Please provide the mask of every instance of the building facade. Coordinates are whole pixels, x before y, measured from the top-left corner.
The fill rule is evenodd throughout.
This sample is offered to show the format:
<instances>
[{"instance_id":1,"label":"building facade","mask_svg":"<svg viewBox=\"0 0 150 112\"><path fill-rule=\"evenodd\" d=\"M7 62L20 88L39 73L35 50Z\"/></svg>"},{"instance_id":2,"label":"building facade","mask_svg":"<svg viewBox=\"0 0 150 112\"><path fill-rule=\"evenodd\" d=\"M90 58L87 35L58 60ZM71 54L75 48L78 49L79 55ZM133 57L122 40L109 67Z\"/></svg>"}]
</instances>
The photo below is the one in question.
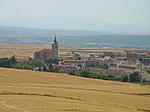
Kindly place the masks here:
<instances>
[{"instance_id":1,"label":"building facade","mask_svg":"<svg viewBox=\"0 0 150 112\"><path fill-rule=\"evenodd\" d=\"M58 58L58 43L56 39L56 34L54 40L52 43L52 49L43 49L35 52L34 54L34 58L35 60L44 61L53 60Z\"/></svg>"}]
</instances>

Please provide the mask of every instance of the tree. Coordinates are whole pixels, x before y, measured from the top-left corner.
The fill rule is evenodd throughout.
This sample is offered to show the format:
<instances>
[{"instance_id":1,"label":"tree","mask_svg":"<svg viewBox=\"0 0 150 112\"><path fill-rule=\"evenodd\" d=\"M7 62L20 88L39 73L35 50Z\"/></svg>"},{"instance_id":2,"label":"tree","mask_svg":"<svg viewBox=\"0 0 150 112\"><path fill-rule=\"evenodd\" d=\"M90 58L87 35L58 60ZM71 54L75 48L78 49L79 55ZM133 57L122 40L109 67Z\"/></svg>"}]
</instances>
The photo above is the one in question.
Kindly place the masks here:
<instances>
[{"instance_id":1,"label":"tree","mask_svg":"<svg viewBox=\"0 0 150 112\"><path fill-rule=\"evenodd\" d=\"M121 81L124 82L128 82L128 79L129 75L127 74L123 74L121 77Z\"/></svg>"},{"instance_id":2,"label":"tree","mask_svg":"<svg viewBox=\"0 0 150 112\"><path fill-rule=\"evenodd\" d=\"M81 69L80 76L82 77L86 77L90 78L91 77L90 74L90 70L86 68L82 70Z\"/></svg>"},{"instance_id":3,"label":"tree","mask_svg":"<svg viewBox=\"0 0 150 112\"><path fill-rule=\"evenodd\" d=\"M10 59L6 58L0 58L0 67L10 68L11 67L11 63Z\"/></svg>"},{"instance_id":4,"label":"tree","mask_svg":"<svg viewBox=\"0 0 150 112\"><path fill-rule=\"evenodd\" d=\"M97 79L99 79L108 80L109 78L109 76L104 73L99 73L97 77Z\"/></svg>"},{"instance_id":5,"label":"tree","mask_svg":"<svg viewBox=\"0 0 150 112\"><path fill-rule=\"evenodd\" d=\"M80 64L76 65L82 68L82 65Z\"/></svg>"},{"instance_id":6,"label":"tree","mask_svg":"<svg viewBox=\"0 0 150 112\"><path fill-rule=\"evenodd\" d=\"M141 82L144 83L147 81L144 79L143 78Z\"/></svg>"},{"instance_id":7,"label":"tree","mask_svg":"<svg viewBox=\"0 0 150 112\"><path fill-rule=\"evenodd\" d=\"M135 71L129 74L129 78L128 81L131 82L141 82L141 76L139 72Z\"/></svg>"},{"instance_id":8,"label":"tree","mask_svg":"<svg viewBox=\"0 0 150 112\"><path fill-rule=\"evenodd\" d=\"M47 69L45 65L43 68L43 72L44 70L46 73Z\"/></svg>"},{"instance_id":9,"label":"tree","mask_svg":"<svg viewBox=\"0 0 150 112\"><path fill-rule=\"evenodd\" d=\"M104 63L101 63L100 66L100 68L107 69L109 68L108 64Z\"/></svg>"},{"instance_id":10,"label":"tree","mask_svg":"<svg viewBox=\"0 0 150 112\"><path fill-rule=\"evenodd\" d=\"M74 53L74 59L77 60L81 60L80 54L76 53L75 55Z\"/></svg>"},{"instance_id":11,"label":"tree","mask_svg":"<svg viewBox=\"0 0 150 112\"><path fill-rule=\"evenodd\" d=\"M99 79L108 80L109 78L110 77L106 74L101 72L99 73L94 73L96 72L92 73L91 72L91 77L94 78Z\"/></svg>"},{"instance_id":12,"label":"tree","mask_svg":"<svg viewBox=\"0 0 150 112\"><path fill-rule=\"evenodd\" d=\"M54 70L52 64L49 64L48 70L49 69L48 71L51 72L55 71Z\"/></svg>"},{"instance_id":13,"label":"tree","mask_svg":"<svg viewBox=\"0 0 150 112\"><path fill-rule=\"evenodd\" d=\"M16 60L15 56L12 56L10 59L12 65L17 64L17 60Z\"/></svg>"},{"instance_id":14,"label":"tree","mask_svg":"<svg viewBox=\"0 0 150 112\"><path fill-rule=\"evenodd\" d=\"M25 64L33 66L34 67L44 66L44 64L42 62L32 59L30 60Z\"/></svg>"},{"instance_id":15,"label":"tree","mask_svg":"<svg viewBox=\"0 0 150 112\"><path fill-rule=\"evenodd\" d=\"M52 60L51 58L50 60L46 60L45 63L48 64L59 64L59 59L54 59Z\"/></svg>"},{"instance_id":16,"label":"tree","mask_svg":"<svg viewBox=\"0 0 150 112\"><path fill-rule=\"evenodd\" d=\"M58 73L64 73L64 71L65 70L62 69L58 70Z\"/></svg>"},{"instance_id":17,"label":"tree","mask_svg":"<svg viewBox=\"0 0 150 112\"><path fill-rule=\"evenodd\" d=\"M59 68L55 68L54 67L53 72L57 72L58 73L60 69Z\"/></svg>"},{"instance_id":18,"label":"tree","mask_svg":"<svg viewBox=\"0 0 150 112\"><path fill-rule=\"evenodd\" d=\"M70 70L68 74L71 75L75 75L75 70Z\"/></svg>"},{"instance_id":19,"label":"tree","mask_svg":"<svg viewBox=\"0 0 150 112\"><path fill-rule=\"evenodd\" d=\"M38 71L42 71L41 67L39 67Z\"/></svg>"}]
</instances>

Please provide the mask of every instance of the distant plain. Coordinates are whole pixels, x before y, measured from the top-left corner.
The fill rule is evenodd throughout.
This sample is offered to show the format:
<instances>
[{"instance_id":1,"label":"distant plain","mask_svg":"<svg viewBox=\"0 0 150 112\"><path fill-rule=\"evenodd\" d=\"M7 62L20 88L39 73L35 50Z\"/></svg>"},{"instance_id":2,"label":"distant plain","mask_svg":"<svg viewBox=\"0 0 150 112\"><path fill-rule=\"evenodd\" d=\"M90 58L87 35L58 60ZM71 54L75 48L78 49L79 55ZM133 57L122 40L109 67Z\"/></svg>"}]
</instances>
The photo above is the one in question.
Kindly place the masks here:
<instances>
[{"instance_id":1,"label":"distant plain","mask_svg":"<svg viewBox=\"0 0 150 112\"><path fill-rule=\"evenodd\" d=\"M0 58L5 57L10 57L14 55L19 56L24 56L28 57L28 56L32 58L34 57L34 52L44 48L47 49L51 49L51 45L40 45L24 44L0 44ZM59 56L61 57L65 57L70 56L72 52L78 52L93 53L99 53L103 51L119 52L123 52L124 50L125 49L117 48L70 48L63 46L59 46Z\"/></svg>"}]
</instances>

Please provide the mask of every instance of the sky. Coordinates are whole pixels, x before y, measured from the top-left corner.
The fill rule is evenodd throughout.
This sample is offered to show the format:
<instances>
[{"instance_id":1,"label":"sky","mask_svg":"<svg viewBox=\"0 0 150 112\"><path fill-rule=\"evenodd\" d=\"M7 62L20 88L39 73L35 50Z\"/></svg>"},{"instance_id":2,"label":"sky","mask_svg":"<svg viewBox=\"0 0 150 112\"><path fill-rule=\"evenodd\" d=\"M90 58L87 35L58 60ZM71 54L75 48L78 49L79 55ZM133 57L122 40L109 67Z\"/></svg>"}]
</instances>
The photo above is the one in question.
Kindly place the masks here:
<instances>
[{"instance_id":1,"label":"sky","mask_svg":"<svg viewBox=\"0 0 150 112\"><path fill-rule=\"evenodd\" d=\"M94 30L108 32L112 32L141 33L150 34L150 0L0 0L0 25L7 26L20 26L40 28L59 29L75 29L90 30Z\"/></svg>"}]
</instances>

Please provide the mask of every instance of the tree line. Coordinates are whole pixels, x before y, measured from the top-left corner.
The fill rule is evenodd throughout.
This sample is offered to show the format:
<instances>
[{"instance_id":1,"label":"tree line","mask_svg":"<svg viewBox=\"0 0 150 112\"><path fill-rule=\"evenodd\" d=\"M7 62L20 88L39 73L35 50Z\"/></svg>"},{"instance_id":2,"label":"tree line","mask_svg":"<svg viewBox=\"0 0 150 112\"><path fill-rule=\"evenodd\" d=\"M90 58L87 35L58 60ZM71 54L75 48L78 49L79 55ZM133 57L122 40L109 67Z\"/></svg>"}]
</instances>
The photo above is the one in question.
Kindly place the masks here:
<instances>
[{"instance_id":1,"label":"tree line","mask_svg":"<svg viewBox=\"0 0 150 112\"><path fill-rule=\"evenodd\" d=\"M45 66L45 64L39 61L32 59L31 59L25 63L21 64L16 61L15 57L10 57L12 58L0 58L0 67L9 68L23 69L32 70L37 67L38 67L38 70L36 71L53 72L60 73L64 73L64 70L62 69L56 68L58 67L53 68L53 63L58 64L59 61L57 60L52 60L54 61L51 60L48 62L47 63L48 66ZM140 82L145 83L146 81L144 78L143 80L139 72L135 71L131 72L132 73L127 73L123 74L121 78L115 78L115 77L102 72L97 73L91 72L90 73L90 69L88 67L86 68L81 68L78 70L71 70L67 73L70 75L83 77L90 78L100 79L107 80L112 80L124 82L132 82L136 83ZM100 68L107 69L108 69L108 65L104 63L105 64L100 64Z\"/></svg>"}]
</instances>

